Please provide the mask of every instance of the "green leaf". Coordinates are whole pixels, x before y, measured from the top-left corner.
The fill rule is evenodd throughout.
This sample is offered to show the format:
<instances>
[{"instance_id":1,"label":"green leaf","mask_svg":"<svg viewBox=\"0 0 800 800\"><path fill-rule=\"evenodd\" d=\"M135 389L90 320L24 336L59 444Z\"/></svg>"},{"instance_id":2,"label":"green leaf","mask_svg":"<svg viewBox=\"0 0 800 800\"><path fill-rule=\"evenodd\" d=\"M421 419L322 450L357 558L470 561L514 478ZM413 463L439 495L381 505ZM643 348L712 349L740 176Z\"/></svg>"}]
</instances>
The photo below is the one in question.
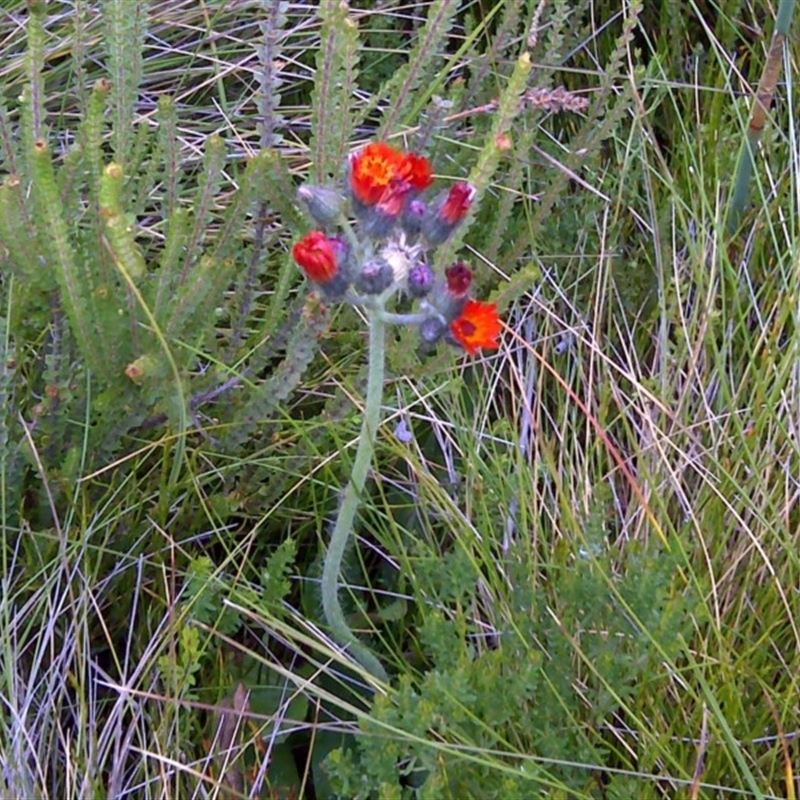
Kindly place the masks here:
<instances>
[{"instance_id":1,"label":"green leaf","mask_svg":"<svg viewBox=\"0 0 800 800\"><path fill-rule=\"evenodd\" d=\"M147 4L131 2L127 0L104 0L102 4L103 26L111 79L111 101L113 112L112 140L115 160L125 166L132 151L134 125L142 75L142 57L146 28Z\"/></svg>"}]
</instances>

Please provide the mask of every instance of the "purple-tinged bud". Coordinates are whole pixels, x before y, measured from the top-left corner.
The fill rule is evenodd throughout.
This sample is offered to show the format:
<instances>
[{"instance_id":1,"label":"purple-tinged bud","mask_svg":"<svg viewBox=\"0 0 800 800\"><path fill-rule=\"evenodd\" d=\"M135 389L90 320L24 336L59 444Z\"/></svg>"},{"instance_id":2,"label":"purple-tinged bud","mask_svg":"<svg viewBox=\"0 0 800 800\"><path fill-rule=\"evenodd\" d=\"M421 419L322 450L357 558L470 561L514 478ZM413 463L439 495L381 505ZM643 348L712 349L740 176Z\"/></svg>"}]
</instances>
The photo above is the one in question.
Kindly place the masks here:
<instances>
[{"instance_id":1,"label":"purple-tinged bud","mask_svg":"<svg viewBox=\"0 0 800 800\"><path fill-rule=\"evenodd\" d=\"M305 206L312 219L321 226L326 226L338 221L341 215L344 199L337 191L328 188L312 185L303 185L298 189L297 196Z\"/></svg>"},{"instance_id":2,"label":"purple-tinged bud","mask_svg":"<svg viewBox=\"0 0 800 800\"><path fill-rule=\"evenodd\" d=\"M447 324L437 316L431 316L424 320L419 326L420 339L426 344L433 344L439 340L444 334L447 329Z\"/></svg>"},{"instance_id":3,"label":"purple-tinged bud","mask_svg":"<svg viewBox=\"0 0 800 800\"><path fill-rule=\"evenodd\" d=\"M423 222L427 209L426 203L419 199L414 199L407 203L402 216L401 222L401 226L406 235L411 236L416 236L421 232Z\"/></svg>"},{"instance_id":4,"label":"purple-tinged bud","mask_svg":"<svg viewBox=\"0 0 800 800\"><path fill-rule=\"evenodd\" d=\"M410 296L416 298L421 298L427 295L430 291L434 283L434 277L430 268L422 262L418 262L409 272L407 279L407 291Z\"/></svg>"},{"instance_id":5,"label":"purple-tinged bud","mask_svg":"<svg viewBox=\"0 0 800 800\"><path fill-rule=\"evenodd\" d=\"M357 290L363 294L372 295L376 295L380 294L391 286L394 281L394 272L391 266L386 261L380 260L374 260L366 263L361 269L355 280L355 286Z\"/></svg>"}]
</instances>

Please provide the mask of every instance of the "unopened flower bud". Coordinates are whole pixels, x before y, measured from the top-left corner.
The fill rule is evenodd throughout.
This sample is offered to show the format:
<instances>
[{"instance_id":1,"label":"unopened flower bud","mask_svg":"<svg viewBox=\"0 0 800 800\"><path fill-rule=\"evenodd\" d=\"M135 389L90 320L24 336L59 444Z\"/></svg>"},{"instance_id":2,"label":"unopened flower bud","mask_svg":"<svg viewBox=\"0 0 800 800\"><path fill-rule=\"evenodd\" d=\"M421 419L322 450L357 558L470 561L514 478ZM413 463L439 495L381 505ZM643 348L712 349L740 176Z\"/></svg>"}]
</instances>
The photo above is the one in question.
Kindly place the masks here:
<instances>
[{"instance_id":1,"label":"unopened flower bud","mask_svg":"<svg viewBox=\"0 0 800 800\"><path fill-rule=\"evenodd\" d=\"M434 246L442 243L447 240L459 224L463 221L472 205L477 190L471 184L464 182L457 182L446 192L440 193L431 204L422 222L422 232L429 243Z\"/></svg>"},{"instance_id":2,"label":"unopened flower bud","mask_svg":"<svg viewBox=\"0 0 800 800\"><path fill-rule=\"evenodd\" d=\"M419 326L419 331L422 341L427 344L432 344L438 341L446 331L447 326L438 316L433 316L424 320Z\"/></svg>"},{"instance_id":3,"label":"unopened flower bud","mask_svg":"<svg viewBox=\"0 0 800 800\"><path fill-rule=\"evenodd\" d=\"M433 290L426 300L444 319L451 320L458 316L467 300L469 291L472 281L472 273L469 267L461 262L456 262L446 269L444 280L440 279L436 281Z\"/></svg>"},{"instance_id":4,"label":"unopened flower bud","mask_svg":"<svg viewBox=\"0 0 800 800\"><path fill-rule=\"evenodd\" d=\"M140 356L126 366L124 373L133 383L139 386L143 384L149 379L154 379L163 376L164 370L164 365L156 358L152 355L146 354Z\"/></svg>"},{"instance_id":5,"label":"unopened flower bud","mask_svg":"<svg viewBox=\"0 0 800 800\"><path fill-rule=\"evenodd\" d=\"M415 298L421 298L427 295L430 291L434 283L434 279L432 271L426 264L419 262L408 272L407 285L408 294Z\"/></svg>"},{"instance_id":6,"label":"unopened flower bud","mask_svg":"<svg viewBox=\"0 0 800 800\"><path fill-rule=\"evenodd\" d=\"M305 274L322 292L329 301L340 300L345 294L350 282L350 264L349 251L345 242L337 237L328 237L320 231L312 231L296 243L292 249L293 258Z\"/></svg>"},{"instance_id":7,"label":"unopened flower bud","mask_svg":"<svg viewBox=\"0 0 800 800\"><path fill-rule=\"evenodd\" d=\"M312 231L293 245L292 252L293 258L310 280L320 284L328 283L335 277L339 269L336 250L338 246L335 240L328 237L321 231Z\"/></svg>"},{"instance_id":8,"label":"unopened flower bud","mask_svg":"<svg viewBox=\"0 0 800 800\"><path fill-rule=\"evenodd\" d=\"M462 262L456 262L445 270L445 274L447 289L448 293L454 298L459 299L466 297L472 282L472 273L468 266Z\"/></svg>"},{"instance_id":9,"label":"unopened flower bud","mask_svg":"<svg viewBox=\"0 0 800 800\"><path fill-rule=\"evenodd\" d=\"M327 226L337 221L341 215L344 198L336 191L328 188L312 185L303 185L298 190L297 195L306 208L313 221L322 226Z\"/></svg>"},{"instance_id":10,"label":"unopened flower bud","mask_svg":"<svg viewBox=\"0 0 800 800\"><path fill-rule=\"evenodd\" d=\"M372 295L376 295L380 294L392 285L394 281L394 273L391 266L385 261L381 260L375 260L366 263L362 268L355 281L356 289L363 294Z\"/></svg>"},{"instance_id":11,"label":"unopened flower bud","mask_svg":"<svg viewBox=\"0 0 800 800\"><path fill-rule=\"evenodd\" d=\"M417 236L420 232L422 228L422 223L426 213L427 209L425 202L419 199L412 199L405 207L401 220L401 227L407 236Z\"/></svg>"}]
</instances>

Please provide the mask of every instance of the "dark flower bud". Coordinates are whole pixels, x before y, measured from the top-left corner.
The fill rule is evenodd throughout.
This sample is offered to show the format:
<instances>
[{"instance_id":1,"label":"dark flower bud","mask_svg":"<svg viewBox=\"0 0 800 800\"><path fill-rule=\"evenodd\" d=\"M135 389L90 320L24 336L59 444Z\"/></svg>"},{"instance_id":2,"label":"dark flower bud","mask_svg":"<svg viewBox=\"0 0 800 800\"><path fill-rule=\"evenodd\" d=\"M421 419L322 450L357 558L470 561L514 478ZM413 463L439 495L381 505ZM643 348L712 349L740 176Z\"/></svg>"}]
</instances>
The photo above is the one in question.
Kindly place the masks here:
<instances>
[{"instance_id":1,"label":"dark flower bud","mask_svg":"<svg viewBox=\"0 0 800 800\"><path fill-rule=\"evenodd\" d=\"M366 263L362 268L355 280L355 286L357 290L363 294L372 295L376 295L380 294L391 286L394 281L394 272L392 268L386 261L380 260L375 260Z\"/></svg>"},{"instance_id":2,"label":"dark flower bud","mask_svg":"<svg viewBox=\"0 0 800 800\"><path fill-rule=\"evenodd\" d=\"M419 234L422 228L422 223L426 213L427 209L425 202L419 199L413 199L406 204L401 220L401 226L406 235L415 237Z\"/></svg>"},{"instance_id":3,"label":"dark flower bud","mask_svg":"<svg viewBox=\"0 0 800 800\"><path fill-rule=\"evenodd\" d=\"M446 323L437 316L431 316L424 320L419 326L419 331L421 339L425 344L432 344L438 341L443 335L447 328Z\"/></svg>"},{"instance_id":4,"label":"dark flower bud","mask_svg":"<svg viewBox=\"0 0 800 800\"><path fill-rule=\"evenodd\" d=\"M456 262L446 269L444 278L436 280L433 289L426 300L443 318L449 321L458 316L467 300L469 291L472 281L472 273L469 267L461 262Z\"/></svg>"},{"instance_id":5,"label":"dark flower bud","mask_svg":"<svg viewBox=\"0 0 800 800\"><path fill-rule=\"evenodd\" d=\"M454 298L459 299L466 297L472 281L472 272L463 262L456 262L445 270L445 274L448 293Z\"/></svg>"}]
</instances>

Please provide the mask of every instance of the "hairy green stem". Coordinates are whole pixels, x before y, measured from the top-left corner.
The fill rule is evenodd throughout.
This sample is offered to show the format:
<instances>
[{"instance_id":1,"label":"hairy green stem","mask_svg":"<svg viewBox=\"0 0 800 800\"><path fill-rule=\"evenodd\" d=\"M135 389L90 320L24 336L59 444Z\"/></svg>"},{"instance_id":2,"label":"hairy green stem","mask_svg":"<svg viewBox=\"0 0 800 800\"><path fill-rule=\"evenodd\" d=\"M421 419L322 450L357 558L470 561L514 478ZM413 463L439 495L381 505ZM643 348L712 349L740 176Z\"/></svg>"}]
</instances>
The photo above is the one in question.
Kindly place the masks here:
<instances>
[{"instance_id":1,"label":"hairy green stem","mask_svg":"<svg viewBox=\"0 0 800 800\"><path fill-rule=\"evenodd\" d=\"M384 379L385 345L385 323L382 317L382 309L370 309L368 313L369 321L369 364L368 381L363 420L355 459L349 480L346 486L324 562L322 581L322 598L324 614L334 639L351 653L361 665L375 677L384 681L388 680L387 674L377 658L356 636L346 622L338 597L338 587L342 560L348 543L372 458L379 423Z\"/></svg>"}]
</instances>

